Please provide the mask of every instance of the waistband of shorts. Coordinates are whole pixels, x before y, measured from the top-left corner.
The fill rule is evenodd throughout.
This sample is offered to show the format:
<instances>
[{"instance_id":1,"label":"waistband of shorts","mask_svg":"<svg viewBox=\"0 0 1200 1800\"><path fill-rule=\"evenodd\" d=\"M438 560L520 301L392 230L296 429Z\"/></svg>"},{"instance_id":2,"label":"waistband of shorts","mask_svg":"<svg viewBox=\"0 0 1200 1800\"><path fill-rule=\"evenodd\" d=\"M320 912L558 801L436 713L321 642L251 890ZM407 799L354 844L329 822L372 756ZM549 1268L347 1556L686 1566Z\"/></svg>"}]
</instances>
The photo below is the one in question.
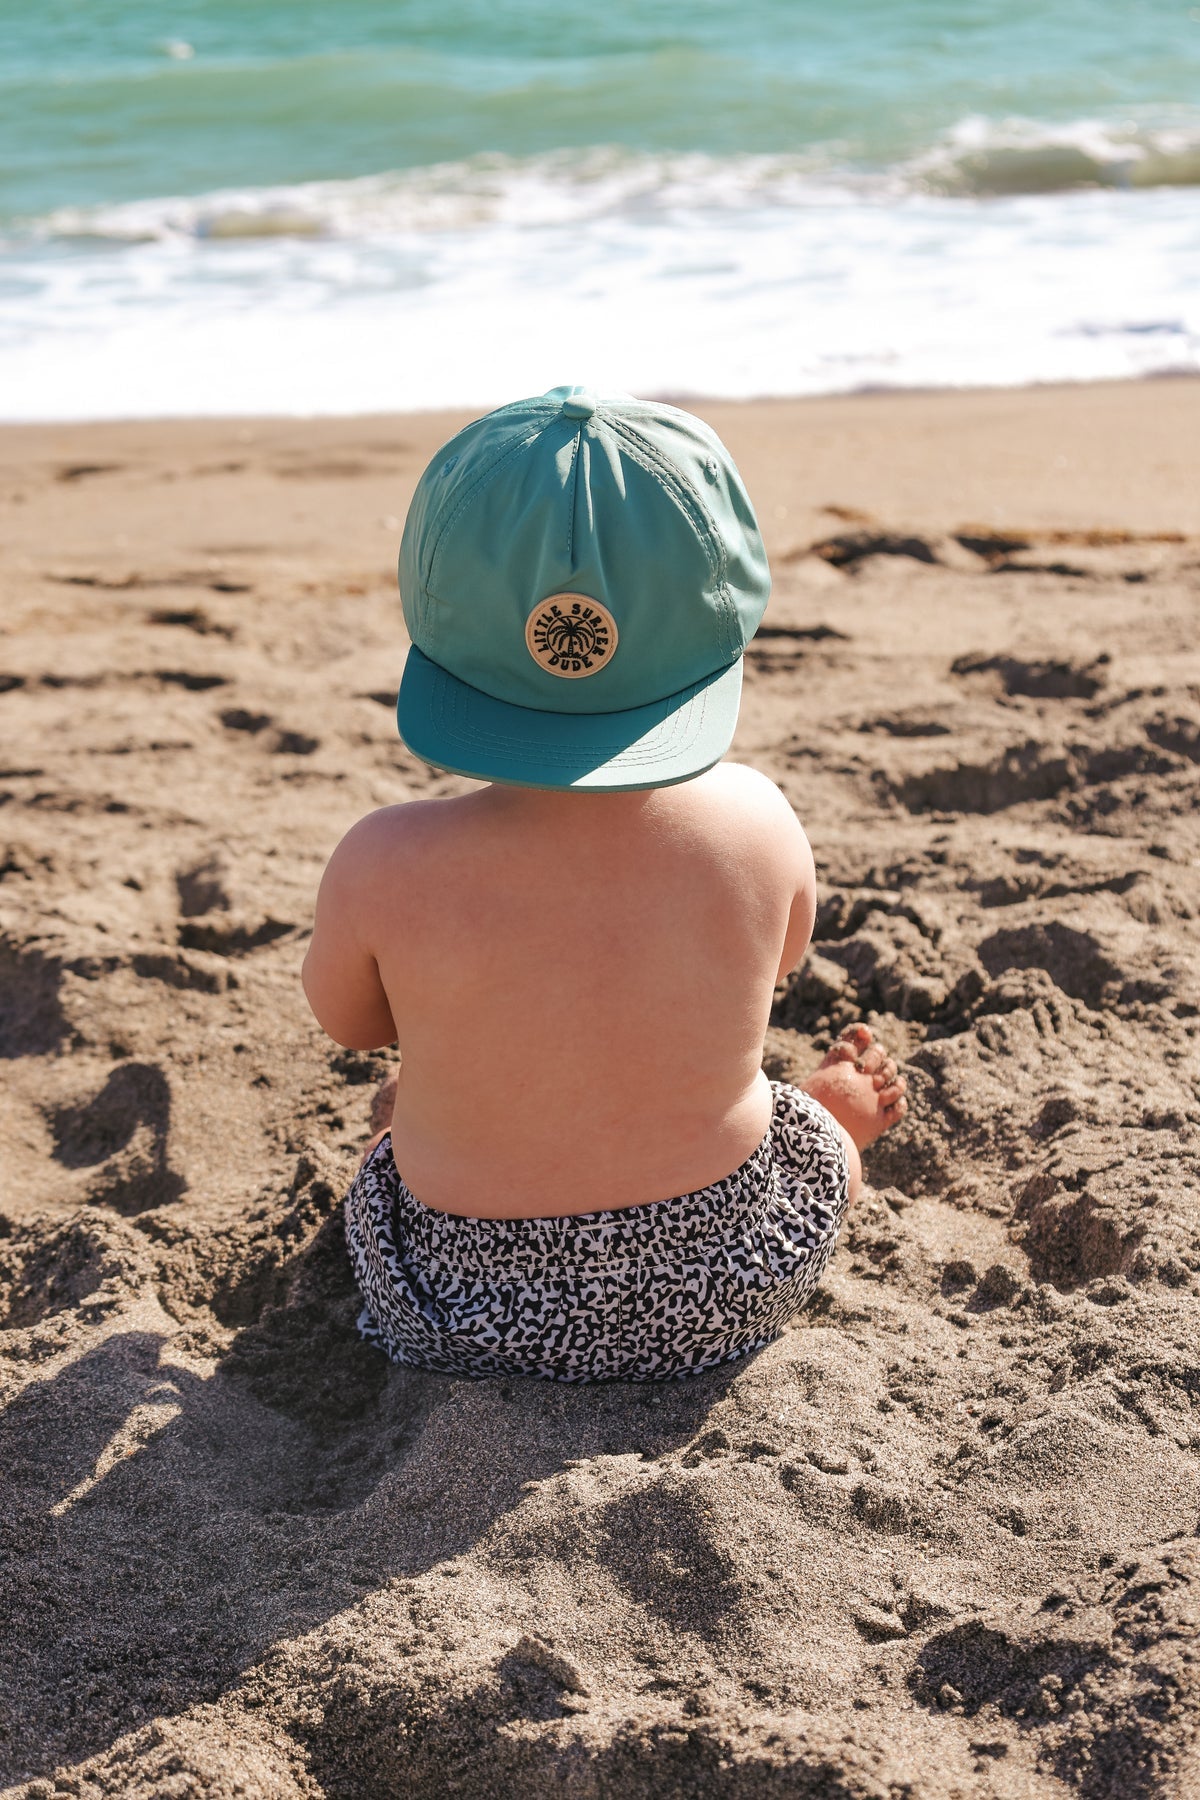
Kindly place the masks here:
<instances>
[{"instance_id":1,"label":"waistband of shorts","mask_svg":"<svg viewBox=\"0 0 1200 1800\"><path fill-rule=\"evenodd\" d=\"M566 1264L575 1276L587 1265L639 1259L646 1254L675 1256L736 1238L760 1221L774 1193L771 1128L750 1156L733 1172L705 1188L684 1195L630 1207L548 1217L489 1219L446 1213L425 1206L408 1190L392 1156L390 1134L379 1143L358 1179L370 1171L394 1191L396 1241L420 1259L435 1258L464 1271L487 1276Z\"/></svg>"}]
</instances>

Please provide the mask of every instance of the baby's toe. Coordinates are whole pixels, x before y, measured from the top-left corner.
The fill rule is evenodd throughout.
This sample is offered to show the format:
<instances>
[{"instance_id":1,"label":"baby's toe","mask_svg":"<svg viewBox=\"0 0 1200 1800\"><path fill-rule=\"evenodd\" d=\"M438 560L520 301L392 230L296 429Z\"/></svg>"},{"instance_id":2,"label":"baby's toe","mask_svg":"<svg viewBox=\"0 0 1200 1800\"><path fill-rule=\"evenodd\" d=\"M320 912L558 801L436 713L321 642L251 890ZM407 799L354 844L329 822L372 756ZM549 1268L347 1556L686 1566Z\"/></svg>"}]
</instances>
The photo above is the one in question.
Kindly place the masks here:
<instances>
[{"instance_id":1,"label":"baby's toe","mask_svg":"<svg viewBox=\"0 0 1200 1800\"><path fill-rule=\"evenodd\" d=\"M895 1081L897 1074L897 1065L894 1059L887 1056L875 1073L874 1080L877 1089L882 1089L890 1085Z\"/></svg>"},{"instance_id":2,"label":"baby's toe","mask_svg":"<svg viewBox=\"0 0 1200 1800\"><path fill-rule=\"evenodd\" d=\"M908 1106L907 1099L902 1096L893 1103L882 1110L892 1123L907 1114Z\"/></svg>"},{"instance_id":3,"label":"baby's toe","mask_svg":"<svg viewBox=\"0 0 1200 1800\"><path fill-rule=\"evenodd\" d=\"M861 1072L873 1075L882 1069L886 1060L886 1055L882 1048L877 1044L872 1043L865 1051L861 1052L856 1061L856 1068Z\"/></svg>"},{"instance_id":4,"label":"baby's toe","mask_svg":"<svg viewBox=\"0 0 1200 1800\"><path fill-rule=\"evenodd\" d=\"M864 1023L858 1022L844 1029L840 1036L840 1041L854 1044L857 1054L863 1051L873 1042L873 1034L870 1027Z\"/></svg>"},{"instance_id":5,"label":"baby's toe","mask_svg":"<svg viewBox=\"0 0 1200 1800\"><path fill-rule=\"evenodd\" d=\"M907 1087L907 1082L902 1076L881 1088L878 1094L878 1100L882 1109L886 1111L905 1095Z\"/></svg>"}]
</instances>

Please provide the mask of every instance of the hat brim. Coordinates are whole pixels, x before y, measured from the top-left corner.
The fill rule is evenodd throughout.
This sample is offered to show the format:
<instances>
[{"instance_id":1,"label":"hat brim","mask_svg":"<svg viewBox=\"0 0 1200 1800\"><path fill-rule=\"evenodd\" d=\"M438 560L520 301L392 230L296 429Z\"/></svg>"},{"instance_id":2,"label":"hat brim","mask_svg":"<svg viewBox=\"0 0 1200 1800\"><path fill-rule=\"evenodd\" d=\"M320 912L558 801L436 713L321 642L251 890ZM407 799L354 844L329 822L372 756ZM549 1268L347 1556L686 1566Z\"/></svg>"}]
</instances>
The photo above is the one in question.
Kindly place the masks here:
<instances>
[{"instance_id":1,"label":"hat brim","mask_svg":"<svg viewBox=\"0 0 1200 1800\"><path fill-rule=\"evenodd\" d=\"M409 650L397 701L397 722L402 741L422 760L449 771L482 780L546 789L631 790L671 785L688 780L718 762L730 747L737 721L742 681L741 659L704 680L650 704L617 712L595 714L546 712L497 700L452 675L413 646Z\"/></svg>"}]
</instances>

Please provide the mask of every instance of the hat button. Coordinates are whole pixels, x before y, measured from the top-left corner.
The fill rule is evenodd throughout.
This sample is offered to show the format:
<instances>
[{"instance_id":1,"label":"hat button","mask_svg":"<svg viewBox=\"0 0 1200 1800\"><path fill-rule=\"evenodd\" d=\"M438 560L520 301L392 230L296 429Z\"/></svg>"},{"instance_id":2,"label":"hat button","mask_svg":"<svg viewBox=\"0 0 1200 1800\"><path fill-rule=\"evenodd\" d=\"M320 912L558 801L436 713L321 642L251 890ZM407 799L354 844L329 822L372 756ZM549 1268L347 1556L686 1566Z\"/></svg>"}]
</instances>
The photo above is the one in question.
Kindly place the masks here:
<instances>
[{"instance_id":1,"label":"hat button","mask_svg":"<svg viewBox=\"0 0 1200 1800\"><path fill-rule=\"evenodd\" d=\"M585 420L592 417L597 409L598 402L593 393L585 388L578 388L563 401L561 409L562 415L570 419Z\"/></svg>"}]
</instances>

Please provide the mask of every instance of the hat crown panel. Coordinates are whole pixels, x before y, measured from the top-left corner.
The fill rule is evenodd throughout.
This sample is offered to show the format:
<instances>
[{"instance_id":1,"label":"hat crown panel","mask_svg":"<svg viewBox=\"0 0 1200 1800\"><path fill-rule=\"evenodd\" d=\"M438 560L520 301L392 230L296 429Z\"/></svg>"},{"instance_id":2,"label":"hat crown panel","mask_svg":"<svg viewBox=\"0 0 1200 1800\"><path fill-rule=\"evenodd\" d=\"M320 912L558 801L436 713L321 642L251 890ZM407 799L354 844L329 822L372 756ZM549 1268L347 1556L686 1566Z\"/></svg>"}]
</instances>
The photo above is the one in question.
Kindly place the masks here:
<instances>
[{"instance_id":1,"label":"hat crown panel","mask_svg":"<svg viewBox=\"0 0 1200 1800\"><path fill-rule=\"evenodd\" d=\"M583 420L543 400L501 410L452 439L423 476L408 517L401 557L401 586L410 634L430 658L480 691L517 705L554 712L617 712L670 695L737 659L762 614L770 584L765 555L749 500L718 439L690 415L663 409L602 403ZM556 593L586 594L610 609L620 637L612 659L583 679L564 682L539 664L526 647L526 626L532 609Z\"/></svg>"}]
</instances>

